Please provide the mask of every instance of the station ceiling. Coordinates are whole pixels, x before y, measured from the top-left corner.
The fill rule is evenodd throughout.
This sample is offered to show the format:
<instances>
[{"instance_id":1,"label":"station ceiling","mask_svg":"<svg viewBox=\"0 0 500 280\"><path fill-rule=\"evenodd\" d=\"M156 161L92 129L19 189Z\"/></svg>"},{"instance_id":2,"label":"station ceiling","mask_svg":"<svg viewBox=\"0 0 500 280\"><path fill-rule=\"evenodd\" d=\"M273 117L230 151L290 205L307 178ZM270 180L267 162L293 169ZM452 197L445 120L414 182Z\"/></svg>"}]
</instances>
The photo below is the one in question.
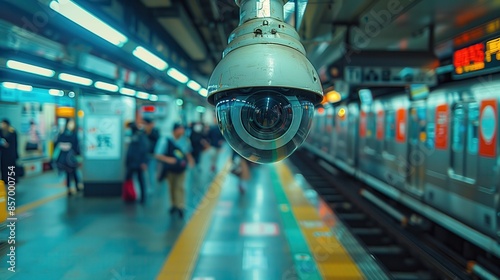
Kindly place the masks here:
<instances>
[{"instance_id":1,"label":"station ceiling","mask_svg":"<svg viewBox=\"0 0 500 280\"><path fill-rule=\"evenodd\" d=\"M371 50L400 51L433 51L436 46L446 43L461 33L499 17L500 13L500 0L481 0L477 1L463 0L336 0L308 0L299 33L309 58L318 69L342 56L342 46L346 43L356 51ZM184 1L164 0L139 0L154 14L155 18L176 41L190 58L197 63L199 71L205 75L209 75L214 66L221 58L221 54L227 44L227 39L231 31L239 24L239 9L233 0L188 0ZM172 9L180 12L176 13L160 13L161 9L166 10ZM193 27L197 32L191 32Z\"/></svg>"},{"instance_id":2,"label":"station ceiling","mask_svg":"<svg viewBox=\"0 0 500 280\"><path fill-rule=\"evenodd\" d=\"M368 50L399 51L435 51L437 46L449 43L453 38L466 31L500 17L500 0L374 0L292 0L287 2L307 3L307 8L299 20L300 24L299 33L309 58L318 70L327 66L344 55L346 46L357 52ZM221 55L227 44L227 39L233 29L237 27L239 22L239 9L233 0L73 0L100 14L106 14L109 18L116 19L114 23L134 24L138 33L142 26L148 31L145 40L153 35L161 40L162 44L154 40L148 43L152 49L161 50L161 44L166 45L175 51L181 66L191 69L200 79L200 83L205 83L216 64L220 61ZM0 4L6 2L32 14L36 13L34 2L44 6L51 0L30 0L24 1L0 0ZM135 21L130 23L130 10L134 15Z\"/></svg>"}]
</instances>

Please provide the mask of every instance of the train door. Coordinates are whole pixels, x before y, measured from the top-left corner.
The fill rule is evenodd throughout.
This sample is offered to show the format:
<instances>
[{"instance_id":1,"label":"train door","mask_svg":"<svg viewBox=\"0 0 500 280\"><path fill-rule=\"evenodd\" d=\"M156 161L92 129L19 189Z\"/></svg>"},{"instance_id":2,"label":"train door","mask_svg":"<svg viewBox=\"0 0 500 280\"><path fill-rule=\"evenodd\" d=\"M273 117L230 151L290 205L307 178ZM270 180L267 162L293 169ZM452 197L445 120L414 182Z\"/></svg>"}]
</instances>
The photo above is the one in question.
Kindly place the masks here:
<instances>
[{"instance_id":1,"label":"train door","mask_svg":"<svg viewBox=\"0 0 500 280\"><path fill-rule=\"evenodd\" d=\"M426 127L427 123L426 116L427 109L426 111L425 103L422 101L411 104L410 113L408 134L407 171L407 185L411 192L422 196L424 189L426 148L425 150L426 132Z\"/></svg>"},{"instance_id":2,"label":"train door","mask_svg":"<svg viewBox=\"0 0 500 280\"><path fill-rule=\"evenodd\" d=\"M451 177L456 180L467 185L474 185L477 178L477 166L478 160L477 156L478 152L478 134L479 112L479 108L476 102L467 103L458 103L453 107L452 114L452 126L451 149L452 153L451 164L452 170Z\"/></svg>"}]
</instances>

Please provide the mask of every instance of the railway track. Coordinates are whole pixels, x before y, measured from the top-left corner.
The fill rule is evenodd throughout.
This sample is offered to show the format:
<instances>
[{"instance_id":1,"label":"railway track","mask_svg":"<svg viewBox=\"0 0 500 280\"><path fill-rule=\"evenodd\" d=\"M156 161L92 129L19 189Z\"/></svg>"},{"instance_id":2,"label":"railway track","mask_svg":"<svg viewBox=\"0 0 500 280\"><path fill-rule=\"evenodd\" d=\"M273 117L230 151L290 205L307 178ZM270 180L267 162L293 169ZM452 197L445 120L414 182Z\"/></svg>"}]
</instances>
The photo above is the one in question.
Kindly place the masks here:
<instances>
[{"instance_id":1,"label":"railway track","mask_svg":"<svg viewBox=\"0 0 500 280\"><path fill-rule=\"evenodd\" d=\"M365 248L383 267L392 279L400 280L419 279L477 279L467 269L467 261L458 254L454 254L442 247L440 242L423 231L421 222L418 226L411 226L411 213L404 209L392 207L363 184L304 150L299 150L290 158L297 172L301 173L309 184L328 205L354 236Z\"/></svg>"}]
</instances>

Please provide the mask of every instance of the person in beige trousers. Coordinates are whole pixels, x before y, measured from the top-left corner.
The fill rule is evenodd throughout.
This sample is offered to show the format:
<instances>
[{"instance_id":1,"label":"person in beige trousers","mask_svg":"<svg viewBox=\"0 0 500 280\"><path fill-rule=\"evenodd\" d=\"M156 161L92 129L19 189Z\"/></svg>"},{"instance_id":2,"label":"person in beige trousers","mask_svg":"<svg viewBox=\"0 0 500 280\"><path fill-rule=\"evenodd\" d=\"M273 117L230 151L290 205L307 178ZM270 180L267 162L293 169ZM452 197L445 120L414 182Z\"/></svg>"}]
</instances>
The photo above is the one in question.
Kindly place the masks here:
<instances>
[{"instance_id":1,"label":"person in beige trousers","mask_svg":"<svg viewBox=\"0 0 500 280\"><path fill-rule=\"evenodd\" d=\"M184 208L185 193L184 188L187 166L194 167L194 160L191 154L192 147L188 138L184 136L185 130L182 124L176 123L178 124L174 124L172 136L171 138L162 138L158 143L155 150L155 158L163 163L163 167L159 177L160 181L166 178L169 184L171 205L170 214L178 213L182 219L184 215Z\"/></svg>"}]
</instances>

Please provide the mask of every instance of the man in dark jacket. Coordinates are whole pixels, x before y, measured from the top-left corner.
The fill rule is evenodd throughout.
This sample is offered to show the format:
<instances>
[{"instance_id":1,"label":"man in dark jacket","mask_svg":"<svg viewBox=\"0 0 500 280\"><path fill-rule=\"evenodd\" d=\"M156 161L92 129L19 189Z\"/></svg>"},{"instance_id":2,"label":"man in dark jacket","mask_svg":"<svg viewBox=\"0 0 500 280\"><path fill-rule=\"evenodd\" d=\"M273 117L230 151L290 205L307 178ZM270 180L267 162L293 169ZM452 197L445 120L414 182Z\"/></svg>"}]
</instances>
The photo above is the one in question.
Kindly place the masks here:
<instances>
[{"instance_id":1,"label":"man in dark jacket","mask_svg":"<svg viewBox=\"0 0 500 280\"><path fill-rule=\"evenodd\" d=\"M10 177L16 180L17 176L7 176L11 173L13 175L13 170L16 174L21 171L11 169L16 167L16 160L18 159L18 155L17 134L15 130L10 124L9 119L3 119L0 125L0 166L1 178L7 186L8 182L8 177Z\"/></svg>"},{"instance_id":2,"label":"man in dark jacket","mask_svg":"<svg viewBox=\"0 0 500 280\"><path fill-rule=\"evenodd\" d=\"M222 146L224 142L224 138L217 124L214 124L210 126L208 133L208 138L210 142L210 144L215 150L212 160L211 172L215 172L216 170L216 165L221 149Z\"/></svg>"},{"instance_id":3,"label":"man in dark jacket","mask_svg":"<svg viewBox=\"0 0 500 280\"><path fill-rule=\"evenodd\" d=\"M147 188L149 193L153 193L154 189L156 185L157 171L157 163L154 157L155 148L160 137L160 134L157 128L156 128L153 120L149 118L144 118L144 132L149 142L148 161L147 165L148 181Z\"/></svg>"},{"instance_id":4,"label":"man in dark jacket","mask_svg":"<svg viewBox=\"0 0 500 280\"><path fill-rule=\"evenodd\" d=\"M143 173L147 168L149 147L149 142L146 135L139 129L135 123L131 123L127 126L130 130L130 135L131 141L128 148L126 158L126 180L131 180L134 174L137 173L139 183L141 191L141 203L145 203L146 197L146 191Z\"/></svg>"},{"instance_id":5,"label":"man in dark jacket","mask_svg":"<svg viewBox=\"0 0 500 280\"><path fill-rule=\"evenodd\" d=\"M190 135L190 139L192 146L192 155L194 159L196 166L199 162L200 158L202 152L210 147L210 144L208 138L204 133L204 127L203 123L199 122L197 122L193 124L192 131Z\"/></svg>"}]
</instances>

